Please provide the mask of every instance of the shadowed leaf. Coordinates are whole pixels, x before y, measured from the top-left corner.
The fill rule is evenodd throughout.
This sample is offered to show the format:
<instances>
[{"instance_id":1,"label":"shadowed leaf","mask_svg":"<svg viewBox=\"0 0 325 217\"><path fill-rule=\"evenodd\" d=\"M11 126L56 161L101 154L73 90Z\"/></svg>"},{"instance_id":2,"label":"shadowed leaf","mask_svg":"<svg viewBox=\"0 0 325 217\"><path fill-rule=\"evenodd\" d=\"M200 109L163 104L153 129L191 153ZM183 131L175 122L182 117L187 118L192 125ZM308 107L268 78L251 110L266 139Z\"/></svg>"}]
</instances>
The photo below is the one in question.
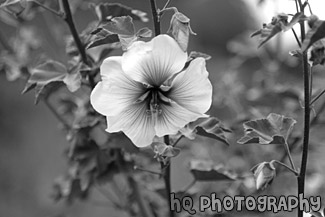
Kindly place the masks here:
<instances>
[{"instance_id":1,"label":"shadowed leaf","mask_svg":"<svg viewBox=\"0 0 325 217\"><path fill-rule=\"evenodd\" d=\"M245 136L238 140L238 143L243 144L255 143L264 144L282 144L286 143L296 121L294 119L282 116L277 114L272 113L265 119L260 119L246 122L242 125L244 125L245 132Z\"/></svg>"},{"instance_id":2,"label":"shadowed leaf","mask_svg":"<svg viewBox=\"0 0 325 217\"><path fill-rule=\"evenodd\" d=\"M107 34L106 36L102 37L98 36L100 37L95 37L95 39L91 40L91 41L86 48L87 49L88 49L102 45L110 44L112 43L119 42L119 38L117 34Z\"/></svg>"},{"instance_id":3,"label":"shadowed leaf","mask_svg":"<svg viewBox=\"0 0 325 217\"><path fill-rule=\"evenodd\" d=\"M316 42L321 39L325 37L325 21L320 20L316 20L311 29L307 32L305 40L303 42L301 50L305 51L310 47Z\"/></svg>"},{"instance_id":4,"label":"shadowed leaf","mask_svg":"<svg viewBox=\"0 0 325 217\"><path fill-rule=\"evenodd\" d=\"M299 22L307 19L307 18L303 13L299 12L295 14L290 21L284 28L283 30L286 31L291 30L289 29L293 28L293 26Z\"/></svg>"},{"instance_id":5,"label":"shadowed leaf","mask_svg":"<svg viewBox=\"0 0 325 217\"><path fill-rule=\"evenodd\" d=\"M232 173L225 169L223 165L216 165L213 163L208 161L198 160L194 160L190 162L190 171L193 175L196 181L231 181L236 180L236 175Z\"/></svg>"},{"instance_id":6,"label":"shadowed leaf","mask_svg":"<svg viewBox=\"0 0 325 217\"><path fill-rule=\"evenodd\" d=\"M229 145L229 144L225 136L225 133L230 133L231 131L223 127L222 123L216 118L214 117L210 117L206 118L200 118L195 121L190 123L180 130L182 134L189 138L190 139L194 139L196 134L202 136L214 139L222 142L227 145Z\"/></svg>"}]
</instances>

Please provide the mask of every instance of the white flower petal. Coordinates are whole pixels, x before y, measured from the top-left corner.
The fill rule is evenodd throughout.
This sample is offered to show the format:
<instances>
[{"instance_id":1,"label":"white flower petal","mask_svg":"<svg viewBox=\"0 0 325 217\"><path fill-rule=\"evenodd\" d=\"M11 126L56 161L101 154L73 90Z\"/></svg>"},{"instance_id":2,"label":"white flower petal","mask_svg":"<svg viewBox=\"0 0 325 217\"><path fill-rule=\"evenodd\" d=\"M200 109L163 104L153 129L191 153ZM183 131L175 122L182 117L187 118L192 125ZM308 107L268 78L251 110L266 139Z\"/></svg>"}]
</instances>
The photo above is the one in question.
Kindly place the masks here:
<instances>
[{"instance_id":1,"label":"white flower petal","mask_svg":"<svg viewBox=\"0 0 325 217\"><path fill-rule=\"evenodd\" d=\"M162 112L159 116L155 126L156 134L156 135L160 137L165 135L174 134L175 134L188 123L193 121L201 117L207 117L207 115L193 112L186 109L179 105L175 102L170 102L170 105L161 104L161 108Z\"/></svg>"},{"instance_id":2,"label":"white flower petal","mask_svg":"<svg viewBox=\"0 0 325 217\"><path fill-rule=\"evenodd\" d=\"M95 110L102 114L106 116L113 116L119 113L127 107L133 103L144 93L144 89L143 85L135 81L130 78L122 71L121 62L121 57L110 57L105 59L101 66L100 71L102 78L102 82L99 82L93 90L90 97L91 103Z\"/></svg>"},{"instance_id":3,"label":"white flower petal","mask_svg":"<svg viewBox=\"0 0 325 217\"><path fill-rule=\"evenodd\" d=\"M107 118L107 131L111 133L114 132L123 131L131 140L137 147L144 147L150 145L153 141L155 135L154 124L151 116L146 114L147 106L145 102L143 103L136 103L126 109L119 114L113 117L109 116Z\"/></svg>"},{"instance_id":4,"label":"white flower petal","mask_svg":"<svg viewBox=\"0 0 325 217\"><path fill-rule=\"evenodd\" d=\"M168 92L168 97L179 104L181 106L193 112L200 113L204 113L210 108L212 101L212 87L211 83L208 78L208 73L206 69L205 63L205 59L201 58L195 58L190 64L186 70L180 73L176 76L172 82L171 88L169 94Z\"/></svg>"},{"instance_id":5,"label":"white flower petal","mask_svg":"<svg viewBox=\"0 0 325 217\"><path fill-rule=\"evenodd\" d=\"M167 35L159 35L154 38L149 42L145 42L139 41L132 44L128 51L123 54L122 65L123 69L127 75L133 78L134 80L154 86L160 86L164 82L171 76L176 73L182 70L186 62L187 58L187 53L182 51L178 44L174 39Z\"/></svg>"}]
</instances>

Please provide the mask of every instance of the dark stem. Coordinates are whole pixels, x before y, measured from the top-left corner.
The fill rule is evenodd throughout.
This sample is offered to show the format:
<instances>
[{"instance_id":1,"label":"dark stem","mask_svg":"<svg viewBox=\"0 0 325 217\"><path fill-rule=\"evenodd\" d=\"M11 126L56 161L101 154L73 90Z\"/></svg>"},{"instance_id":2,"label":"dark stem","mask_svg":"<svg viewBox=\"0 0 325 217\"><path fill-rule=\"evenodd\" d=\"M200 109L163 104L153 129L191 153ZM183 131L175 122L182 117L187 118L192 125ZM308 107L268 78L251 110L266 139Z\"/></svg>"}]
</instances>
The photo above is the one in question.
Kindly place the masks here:
<instances>
[{"instance_id":1,"label":"dark stem","mask_svg":"<svg viewBox=\"0 0 325 217\"><path fill-rule=\"evenodd\" d=\"M296 42L297 42L299 47L301 48L301 44L297 35L294 29L292 27L292 31L296 40Z\"/></svg>"},{"instance_id":2,"label":"dark stem","mask_svg":"<svg viewBox=\"0 0 325 217\"><path fill-rule=\"evenodd\" d=\"M160 27L160 23L159 16L157 12L156 1L154 0L150 0L151 5L151 9L153 18L154 26L155 34L156 36L160 34L161 34Z\"/></svg>"},{"instance_id":3,"label":"dark stem","mask_svg":"<svg viewBox=\"0 0 325 217\"><path fill-rule=\"evenodd\" d=\"M163 177L165 184L166 192L168 200L169 212L169 217L173 217L175 216L173 210L171 208L171 199L170 195L171 191L170 171L170 159L167 165L160 164L163 170ZM166 145L169 145L169 136L167 135L165 136L164 137L164 141Z\"/></svg>"},{"instance_id":4,"label":"dark stem","mask_svg":"<svg viewBox=\"0 0 325 217\"><path fill-rule=\"evenodd\" d=\"M297 178L298 184L298 197L300 194L304 194L305 184L305 179L307 166L308 152L309 139L310 123L310 89L309 84L310 86L309 75L309 68L308 64L307 53L303 51L302 58L303 75L304 83L304 126L303 143L302 152L301 167L299 175ZM301 41L303 42L305 38L305 26L303 20L301 23L300 21L301 37ZM299 6L301 12L304 13L304 8L302 3L301 0L298 0ZM298 209L298 217L303 217L303 210Z\"/></svg>"},{"instance_id":5,"label":"dark stem","mask_svg":"<svg viewBox=\"0 0 325 217\"><path fill-rule=\"evenodd\" d=\"M89 65L89 64L85 50L85 48L82 43L80 39L79 35L76 29L72 16L69 3L68 0L61 0L64 12L64 19L68 25L74 40L79 51L83 62L87 65Z\"/></svg>"}]
</instances>

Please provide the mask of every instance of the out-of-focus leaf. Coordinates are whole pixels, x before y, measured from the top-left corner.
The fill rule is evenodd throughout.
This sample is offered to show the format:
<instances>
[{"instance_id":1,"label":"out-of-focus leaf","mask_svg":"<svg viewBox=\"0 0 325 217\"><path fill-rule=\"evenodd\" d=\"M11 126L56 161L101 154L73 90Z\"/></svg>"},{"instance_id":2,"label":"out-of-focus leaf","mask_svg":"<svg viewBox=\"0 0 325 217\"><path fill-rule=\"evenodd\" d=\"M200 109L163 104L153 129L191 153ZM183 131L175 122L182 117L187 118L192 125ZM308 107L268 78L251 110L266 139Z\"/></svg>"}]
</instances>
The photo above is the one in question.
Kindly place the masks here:
<instances>
[{"instance_id":1,"label":"out-of-focus leaf","mask_svg":"<svg viewBox=\"0 0 325 217\"><path fill-rule=\"evenodd\" d=\"M318 65L319 64L324 65L325 61L325 44L324 39L322 39L320 40L315 42L311 47L309 54L309 62L310 62L312 66Z\"/></svg>"},{"instance_id":2,"label":"out-of-focus leaf","mask_svg":"<svg viewBox=\"0 0 325 217\"><path fill-rule=\"evenodd\" d=\"M144 12L137 10L131 8L126 6L119 3L102 3L95 6L95 10L99 20L103 23L110 21L112 18L124 16L129 16L133 18L135 20L139 20L143 22L148 22L147 14Z\"/></svg>"},{"instance_id":3,"label":"out-of-focus leaf","mask_svg":"<svg viewBox=\"0 0 325 217\"><path fill-rule=\"evenodd\" d=\"M301 12L299 12L295 14L290 21L284 28L283 31L287 31L291 29L292 27L293 29L293 26L299 22L307 19L307 17Z\"/></svg>"},{"instance_id":4,"label":"out-of-focus leaf","mask_svg":"<svg viewBox=\"0 0 325 217\"><path fill-rule=\"evenodd\" d=\"M6 0L6 1L1 4L0 3L0 8L1 8L14 4L19 3L22 1L20 0Z\"/></svg>"},{"instance_id":5,"label":"out-of-focus leaf","mask_svg":"<svg viewBox=\"0 0 325 217\"><path fill-rule=\"evenodd\" d=\"M263 28L255 32L250 36L253 37L259 35L260 37L260 43L258 47L260 47L268 41L277 34L283 30L284 30L288 23L287 18L288 20L288 15L284 14L280 14L275 17L273 17L271 23L267 24L263 24Z\"/></svg>"},{"instance_id":6,"label":"out-of-focus leaf","mask_svg":"<svg viewBox=\"0 0 325 217\"><path fill-rule=\"evenodd\" d=\"M193 175L196 181L232 181L236 180L237 176L234 174L225 169L223 165L216 165L213 163L209 161L198 160L194 160L190 162L190 171Z\"/></svg>"},{"instance_id":7,"label":"out-of-focus leaf","mask_svg":"<svg viewBox=\"0 0 325 217\"><path fill-rule=\"evenodd\" d=\"M189 35L191 34L195 35L197 34L193 32L190 26L190 19L186 16L183 14L179 12L176 12L171 19L171 21L169 29L167 32L172 34L175 39L178 43L182 50L185 52L187 49L188 44L189 40Z\"/></svg>"},{"instance_id":8,"label":"out-of-focus leaf","mask_svg":"<svg viewBox=\"0 0 325 217\"><path fill-rule=\"evenodd\" d=\"M188 60L190 60L200 57L204 58L206 60L210 60L211 58L211 56L207 54L200 52L195 51L191 51L189 55Z\"/></svg>"},{"instance_id":9,"label":"out-of-focus leaf","mask_svg":"<svg viewBox=\"0 0 325 217\"><path fill-rule=\"evenodd\" d=\"M68 72L67 68L61 63L54 61L50 60L42 64L31 70L31 75L28 80L22 93L26 93L32 89L36 88L36 98L35 103L37 104L41 98L46 97L53 91L65 84L70 91L73 92L79 88L81 84L81 76L79 72L78 67L73 68Z\"/></svg>"},{"instance_id":10,"label":"out-of-focus leaf","mask_svg":"<svg viewBox=\"0 0 325 217\"><path fill-rule=\"evenodd\" d=\"M229 133L232 132L228 129L226 129L218 119L214 117L209 117L207 118L200 118L195 121L190 123L180 130L181 133L190 139L194 139L196 134L202 136L214 139L222 142L227 145L229 145L229 144L225 136L225 133Z\"/></svg>"},{"instance_id":11,"label":"out-of-focus leaf","mask_svg":"<svg viewBox=\"0 0 325 217\"><path fill-rule=\"evenodd\" d=\"M316 42L321 39L325 37L325 21L319 20L317 20L313 25L313 26L307 33L304 41L303 42L301 49L304 51L305 51L310 47Z\"/></svg>"},{"instance_id":12,"label":"out-of-focus leaf","mask_svg":"<svg viewBox=\"0 0 325 217\"><path fill-rule=\"evenodd\" d=\"M265 119L260 119L243 123L245 131L245 136L238 140L238 143L243 144L255 143L264 144L283 144L287 143L287 140L296 122L293 118L284 117L284 116L272 113Z\"/></svg>"}]
</instances>

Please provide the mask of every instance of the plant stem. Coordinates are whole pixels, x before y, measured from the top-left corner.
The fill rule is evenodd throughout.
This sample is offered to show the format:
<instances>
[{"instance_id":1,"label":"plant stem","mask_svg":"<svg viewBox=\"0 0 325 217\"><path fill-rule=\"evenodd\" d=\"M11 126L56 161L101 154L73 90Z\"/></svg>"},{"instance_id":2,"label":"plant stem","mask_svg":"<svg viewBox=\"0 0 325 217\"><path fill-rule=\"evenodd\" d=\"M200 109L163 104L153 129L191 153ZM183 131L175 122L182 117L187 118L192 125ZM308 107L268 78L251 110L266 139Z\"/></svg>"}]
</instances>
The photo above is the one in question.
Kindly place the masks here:
<instances>
[{"instance_id":1,"label":"plant stem","mask_svg":"<svg viewBox=\"0 0 325 217\"><path fill-rule=\"evenodd\" d=\"M288 144L285 142L284 147L285 145L285 149L289 159L292 169L296 171L296 169L293 161L292 158Z\"/></svg>"},{"instance_id":2,"label":"plant stem","mask_svg":"<svg viewBox=\"0 0 325 217\"><path fill-rule=\"evenodd\" d=\"M300 174L295 170L291 169L290 167L283 163L276 160L273 160L269 163L273 163L271 162L276 163L286 168L297 176Z\"/></svg>"},{"instance_id":3,"label":"plant stem","mask_svg":"<svg viewBox=\"0 0 325 217\"><path fill-rule=\"evenodd\" d=\"M36 0L31 1L33 2L46 10L47 10L59 17L62 17L63 15L61 11L61 13L56 11L56 10L53 9L41 3Z\"/></svg>"},{"instance_id":4,"label":"plant stem","mask_svg":"<svg viewBox=\"0 0 325 217\"><path fill-rule=\"evenodd\" d=\"M154 0L150 0L152 14L153 18L154 26L155 34L156 36L160 34L161 34L160 27L160 23L159 16L157 12L156 1Z\"/></svg>"},{"instance_id":5,"label":"plant stem","mask_svg":"<svg viewBox=\"0 0 325 217\"><path fill-rule=\"evenodd\" d=\"M303 194L304 194L305 182L306 171L307 167L308 151L309 140L310 122L310 89L309 84L310 86L309 77L309 68L308 64L307 53L303 51L302 58L303 77L304 81L304 130L303 143L302 152L301 167L299 175L297 178L298 184L298 195ZM301 36L301 41L303 42L305 38L305 26L303 21L300 22ZM302 3L301 0L298 0L299 6L301 12L304 13L304 8ZM298 209L298 217L303 217L303 210ZM299 203L298 206L299 208Z\"/></svg>"},{"instance_id":6,"label":"plant stem","mask_svg":"<svg viewBox=\"0 0 325 217\"><path fill-rule=\"evenodd\" d=\"M169 217L174 217L174 213L170 206L171 206L171 199L170 195L171 191L170 171L170 160L167 165L160 164L163 170L163 177L165 184L166 191L166 195L168 199L169 215ZM169 136L167 135L165 136L164 137L164 141L166 145L169 145Z\"/></svg>"},{"instance_id":7,"label":"plant stem","mask_svg":"<svg viewBox=\"0 0 325 217\"><path fill-rule=\"evenodd\" d=\"M325 89L321 91L315 98L311 100L310 105L311 106L325 93Z\"/></svg>"},{"instance_id":8,"label":"plant stem","mask_svg":"<svg viewBox=\"0 0 325 217\"><path fill-rule=\"evenodd\" d=\"M85 50L85 48L82 43L80 39L79 35L76 29L72 16L69 3L68 0L61 0L62 5L64 13L64 19L65 21L68 25L74 40L79 51L83 62L87 65L89 65L89 64Z\"/></svg>"}]
</instances>

